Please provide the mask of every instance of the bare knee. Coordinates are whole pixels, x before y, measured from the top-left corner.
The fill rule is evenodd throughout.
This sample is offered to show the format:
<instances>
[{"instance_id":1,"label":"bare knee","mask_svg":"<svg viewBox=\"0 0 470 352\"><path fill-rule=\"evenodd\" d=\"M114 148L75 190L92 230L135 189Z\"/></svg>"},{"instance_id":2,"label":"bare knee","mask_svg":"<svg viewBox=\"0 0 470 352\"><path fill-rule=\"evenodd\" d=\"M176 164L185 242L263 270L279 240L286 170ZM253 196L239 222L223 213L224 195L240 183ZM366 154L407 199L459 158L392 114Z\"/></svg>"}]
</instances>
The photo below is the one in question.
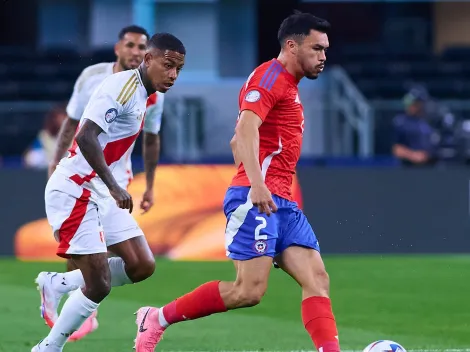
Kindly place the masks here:
<instances>
[{"instance_id":1,"label":"bare knee","mask_svg":"<svg viewBox=\"0 0 470 352\"><path fill-rule=\"evenodd\" d=\"M155 261L153 257L147 256L137 260L128 262L125 263L126 267L126 272L129 278L134 283L142 281L152 276L155 270Z\"/></svg>"}]
</instances>

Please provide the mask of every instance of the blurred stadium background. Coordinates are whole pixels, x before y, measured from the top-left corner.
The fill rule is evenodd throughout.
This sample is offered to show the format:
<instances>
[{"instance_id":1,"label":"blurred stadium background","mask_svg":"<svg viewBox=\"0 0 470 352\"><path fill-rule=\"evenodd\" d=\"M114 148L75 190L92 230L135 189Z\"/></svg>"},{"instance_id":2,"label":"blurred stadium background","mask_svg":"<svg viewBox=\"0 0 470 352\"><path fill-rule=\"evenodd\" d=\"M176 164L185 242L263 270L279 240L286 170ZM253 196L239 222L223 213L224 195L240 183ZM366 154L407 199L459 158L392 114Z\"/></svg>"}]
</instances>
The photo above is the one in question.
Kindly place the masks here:
<instances>
[{"instance_id":1,"label":"blurred stadium background","mask_svg":"<svg viewBox=\"0 0 470 352\"><path fill-rule=\"evenodd\" d=\"M150 32L170 31L182 39L188 51L186 66L174 88L166 94L162 130L162 154L156 182L156 205L148 215L135 214L161 264L154 277L138 287L116 288L100 310L100 329L84 340L66 346L65 351L130 351L134 334L132 312L142 304L162 304L208 279L232 279L232 265L224 260L223 237L225 219L221 210L223 195L234 172L229 144L237 118L238 90L255 66L278 55L277 30L282 19L297 9L328 19L333 26L325 71L317 81L302 81L300 90L306 118L303 150L295 187L296 195L317 234L331 279L333 302L344 350L358 350L380 338L396 340L411 350L470 350L470 307L468 303L470 264L470 176L470 2L418 1L201 0L2 0L0 9L0 191L3 197L0 243L0 351L27 351L48 330L39 318L39 298L32 282L39 270L64 271L64 263L54 256L55 244L45 217L43 198L48 158L76 78L84 68L94 63L115 61L113 47L120 29L131 24L141 25ZM312 350L311 343L300 322L300 291L287 276L275 270L264 302L256 308L182 324L170 331L162 344L163 351L277 351ZM137 200L144 190L140 142L133 155L135 178L129 189Z\"/></svg>"}]
</instances>

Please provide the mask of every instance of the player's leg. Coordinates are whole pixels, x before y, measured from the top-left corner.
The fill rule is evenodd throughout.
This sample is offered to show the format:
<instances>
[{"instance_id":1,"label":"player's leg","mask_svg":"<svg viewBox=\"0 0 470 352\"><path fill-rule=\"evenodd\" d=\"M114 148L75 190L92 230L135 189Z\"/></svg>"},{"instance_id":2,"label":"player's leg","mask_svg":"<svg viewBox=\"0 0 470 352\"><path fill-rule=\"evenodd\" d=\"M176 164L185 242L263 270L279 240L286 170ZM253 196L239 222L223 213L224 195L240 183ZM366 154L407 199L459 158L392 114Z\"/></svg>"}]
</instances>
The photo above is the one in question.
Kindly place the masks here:
<instances>
[{"instance_id":1,"label":"player's leg","mask_svg":"<svg viewBox=\"0 0 470 352\"><path fill-rule=\"evenodd\" d=\"M81 339L85 336L91 333L97 329L99 325L97 318L98 311L96 309L85 321L80 327L77 331L76 331L69 337L69 341L77 341ZM70 257L66 263L67 272L73 271L79 269L74 262ZM67 295L71 295L76 291L70 291Z\"/></svg>"},{"instance_id":2,"label":"player's leg","mask_svg":"<svg viewBox=\"0 0 470 352\"><path fill-rule=\"evenodd\" d=\"M207 282L185 295L180 297L161 308L145 307L138 310L136 323L138 327L136 342L136 352L152 352L160 340L163 333L168 326L186 320L191 320L234 309L254 306L260 302L266 290L276 245L278 225L276 215L269 217L263 214L259 214L257 208L252 206L249 197L247 188L238 188L228 190L224 207L225 212L229 220L226 229L226 247L230 258L234 260L235 269L237 273L236 280L232 282L216 281ZM264 233L259 233L262 228Z\"/></svg>"},{"instance_id":3,"label":"player's leg","mask_svg":"<svg viewBox=\"0 0 470 352\"><path fill-rule=\"evenodd\" d=\"M78 269L78 268L74 262L70 257L68 260L67 258L66 265L66 271L68 272Z\"/></svg>"},{"instance_id":4,"label":"player's leg","mask_svg":"<svg viewBox=\"0 0 470 352\"><path fill-rule=\"evenodd\" d=\"M83 289L78 289L67 299L57 320L53 322L52 328L47 338L33 348L33 351L61 351L66 341L96 309L109 292L111 281L105 242L100 240L97 204L91 200L91 192L80 187L75 188L71 183L57 177L57 185L46 188L46 211L49 221L53 228L55 237L60 241L57 253L61 256L67 258L72 257L81 275L84 279ZM56 273L43 273L38 276L38 283L41 289L41 296L43 303L43 307L54 306L55 310L49 313L52 317L56 312L61 293L59 289L63 286L63 279Z\"/></svg>"},{"instance_id":5,"label":"player's leg","mask_svg":"<svg viewBox=\"0 0 470 352\"><path fill-rule=\"evenodd\" d=\"M259 304L267 289L269 275L272 263L272 257L265 256L242 261L234 261L236 264L236 277L235 281L212 281L202 285L187 294L176 299L162 308L162 317L166 322L165 327L172 324L186 320L191 320L196 319L220 312L242 308L251 307Z\"/></svg>"},{"instance_id":6,"label":"player's leg","mask_svg":"<svg viewBox=\"0 0 470 352\"><path fill-rule=\"evenodd\" d=\"M155 261L153 255L142 231L133 217L127 210L117 207L115 201L110 197L100 203L100 213L106 241L109 251L118 257L110 258L110 263L112 274L116 273L119 275L113 275L113 285L114 286L131 283L136 283L144 280L152 275L155 269Z\"/></svg>"},{"instance_id":7,"label":"player's leg","mask_svg":"<svg viewBox=\"0 0 470 352\"><path fill-rule=\"evenodd\" d=\"M45 200L47 219L52 228L55 238L59 243L57 254L62 257L70 259L69 250L75 251L81 249L77 242L81 244L91 231L97 232L97 214L96 205L90 199L92 193L67 180L65 176L54 173L48 181L45 192ZM64 291L64 280L57 273L45 272L41 272L36 279L41 299L41 314L46 323L49 327L53 326L58 317L57 308L64 294L80 287L76 285ZM87 250L86 243L82 249Z\"/></svg>"},{"instance_id":8,"label":"player's leg","mask_svg":"<svg viewBox=\"0 0 470 352\"><path fill-rule=\"evenodd\" d=\"M216 312L254 306L260 302L267 288L268 279L276 246L278 221L275 213L269 217L264 214L259 214L257 207L254 207L249 199L249 187L237 187L228 189L224 206L224 210L228 220L226 231L226 239L225 243L228 257L233 260L236 271L236 280L232 282L214 281L204 284L188 294L177 299L164 307L161 311L165 320L170 324L188 319L196 319ZM206 300L202 297L213 297ZM210 302L215 304L210 308Z\"/></svg>"},{"instance_id":9,"label":"player's leg","mask_svg":"<svg viewBox=\"0 0 470 352\"><path fill-rule=\"evenodd\" d=\"M67 258L72 254L87 254L99 248L103 253L107 252L105 240L101 226L98 205L92 197L91 192L71 182L61 175L55 174L49 180L46 189L46 211L49 222L53 229L56 239L60 241L58 255ZM74 291L85 286L85 280L81 270L77 269L63 273L41 272L36 279L41 297L41 309L42 315L48 326L52 327L57 319L57 308L63 295ZM130 282L124 270L122 259L118 258L109 258L108 263L113 286L119 286ZM96 322L91 321L92 324L85 326L93 330L96 326ZM76 334L71 338L76 339ZM114 220L117 224L119 221ZM127 211L127 215L131 216Z\"/></svg>"},{"instance_id":10,"label":"player's leg","mask_svg":"<svg viewBox=\"0 0 470 352\"><path fill-rule=\"evenodd\" d=\"M125 275L130 282L135 283L145 280L153 274L155 270L155 260L147 241L140 230L133 233L137 235L108 247L110 252L114 253L118 257L110 258L110 266L117 266L121 267L122 276Z\"/></svg>"},{"instance_id":11,"label":"player's leg","mask_svg":"<svg viewBox=\"0 0 470 352\"><path fill-rule=\"evenodd\" d=\"M140 308L137 313L137 336L135 342L135 352L153 352L167 327L173 324L188 320L193 320L229 310L254 306L260 302L267 288L269 274L272 264L272 257L263 256L243 261L236 261L237 275L236 280L232 282L218 281L210 281L198 287L194 290L178 298L161 308L149 307Z\"/></svg>"},{"instance_id":12,"label":"player's leg","mask_svg":"<svg viewBox=\"0 0 470 352\"><path fill-rule=\"evenodd\" d=\"M46 338L33 348L32 352L39 351L61 351L67 340L85 321L98 307L100 303L109 293L111 289L111 276L106 253L99 253L87 255L72 255L73 260L83 275L85 283L84 287L75 291L66 301L57 320Z\"/></svg>"},{"instance_id":13,"label":"player's leg","mask_svg":"<svg viewBox=\"0 0 470 352\"><path fill-rule=\"evenodd\" d=\"M340 352L338 333L329 295L329 278L319 251L319 246L315 235L305 216L297 207L293 207L287 220L287 225L280 237L279 249L281 253L275 259L278 265L293 278L302 287L302 317L304 325L316 348L325 352Z\"/></svg>"},{"instance_id":14,"label":"player's leg","mask_svg":"<svg viewBox=\"0 0 470 352\"><path fill-rule=\"evenodd\" d=\"M98 199L96 214L99 214L99 218L102 230L95 236L104 246L108 245L108 250L120 257L111 257L107 259L111 276L111 284L113 287L129 284L143 280L148 277L154 272L155 264L154 258L140 228L130 213L126 210L117 207L115 201L111 198L107 199ZM73 270L73 271L62 273L53 273L51 280L55 290L62 294L67 293L85 285L84 278L80 270ZM42 273L39 275L44 275L48 273Z\"/></svg>"}]
</instances>

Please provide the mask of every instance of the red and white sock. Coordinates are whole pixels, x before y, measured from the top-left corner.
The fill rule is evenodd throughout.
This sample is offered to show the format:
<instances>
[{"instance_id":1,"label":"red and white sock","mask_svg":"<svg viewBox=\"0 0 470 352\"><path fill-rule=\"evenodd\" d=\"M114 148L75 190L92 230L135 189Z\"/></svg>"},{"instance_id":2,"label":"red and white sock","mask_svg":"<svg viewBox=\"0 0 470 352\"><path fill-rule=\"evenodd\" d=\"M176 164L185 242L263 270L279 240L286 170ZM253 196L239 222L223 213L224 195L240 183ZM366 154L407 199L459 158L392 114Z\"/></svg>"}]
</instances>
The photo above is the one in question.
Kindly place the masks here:
<instances>
[{"instance_id":1,"label":"red and white sock","mask_svg":"<svg viewBox=\"0 0 470 352\"><path fill-rule=\"evenodd\" d=\"M325 297L309 297L302 301L302 317L305 328L309 334L317 350L321 352L340 352L338 333L334 316L332 310L330 299Z\"/></svg>"},{"instance_id":2,"label":"red and white sock","mask_svg":"<svg viewBox=\"0 0 470 352\"><path fill-rule=\"evenodd\" d=\"M159 311L159 322L162 327L166 327L172 324L187 320L192 320L204 317L213 314L227 311L219 290L219 281L213 281L204 284L183 296L180 297L166 305Z\"/></svg>"}]
</instances>

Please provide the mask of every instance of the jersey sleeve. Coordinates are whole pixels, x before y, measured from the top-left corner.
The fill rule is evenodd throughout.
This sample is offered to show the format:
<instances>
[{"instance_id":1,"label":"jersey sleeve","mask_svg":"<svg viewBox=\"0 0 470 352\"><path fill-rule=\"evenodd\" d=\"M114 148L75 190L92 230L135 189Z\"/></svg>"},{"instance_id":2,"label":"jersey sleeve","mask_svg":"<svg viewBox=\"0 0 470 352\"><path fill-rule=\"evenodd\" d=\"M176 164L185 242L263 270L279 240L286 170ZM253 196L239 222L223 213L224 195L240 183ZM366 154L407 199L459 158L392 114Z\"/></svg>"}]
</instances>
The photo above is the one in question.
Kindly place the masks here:
<instances>
[{"instance_id":1,"label":"jersey sleeve","mask_svg":"<svg viewBox=\"0 0 470 352\"><path fill-rule=\"evenodd\" d=\"M164 106L164 94L162 93L156 92L149 97L147 101L147 108L143 131L154 134L158 134L160 131Z\"/></svg>"},{"instance_id":2,"label":"jersey sleeve","mask_svg":"<svg viewBox=\"0 0 470 352\"><path fill-rule=\"evenodd\" d=\"M72 95L70 99L66 108L67 115L74 120L80 120L82 116L89 98L87 91L84 87L85 81L86 79L83 71L75 83Z\"/></svg>"},{"instance_id":3,"label":"jersey sleeve","mask_svg":"<svg viewBox=\"0 0 470 352\"><path fill-rule=\"evenodd\" d=\"M121 91L124 90L126 81L122 82L117 82L116 77L110 76L104 80L100 86L96 90L91 97L87 105L83 114L83 119L88 119L96 123L106 133L108 133L110 127L119 115L121 115L124 111L124 107L119 101Z\"/></svg>"},{"instance_id":4,"label":"jersey sleeve","mask_svg":"<svg viewBox=\"0 0 470 352\"><path fill-rule=\"evenodd\" d=\"M263 72L251 74L242 90L243 96L240 97L240 113L244 110L250 110L255 113L264 121L270 111L282 97L282 91L281 87L283 83L283 79L280 75L280 70L269 68Z\"/></svg>"}]
</instances>

